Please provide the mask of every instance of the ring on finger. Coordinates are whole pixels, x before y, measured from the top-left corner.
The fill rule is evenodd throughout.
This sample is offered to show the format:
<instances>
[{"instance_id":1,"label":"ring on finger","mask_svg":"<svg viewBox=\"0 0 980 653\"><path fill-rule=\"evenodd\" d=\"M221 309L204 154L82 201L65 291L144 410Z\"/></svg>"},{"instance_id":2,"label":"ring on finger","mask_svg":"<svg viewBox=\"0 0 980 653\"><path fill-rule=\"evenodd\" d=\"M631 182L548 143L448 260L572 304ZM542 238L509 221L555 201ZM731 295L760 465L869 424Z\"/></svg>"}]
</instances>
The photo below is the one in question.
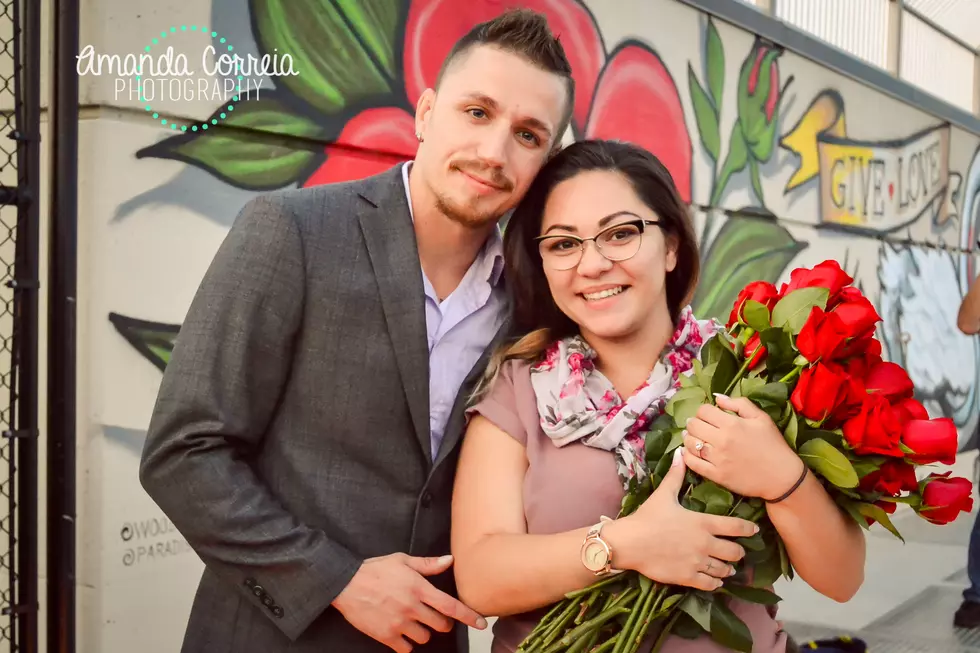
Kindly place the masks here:
<instances>
[{"instance_id":1,"label":"ring on finger","mask_svg":"<svg viewBox=\"0 0 980 653\"><path fill-rule=\"evenodd\" d=\"M706 446L706 443L700 440L696 440L695 447L695 452L698 457L704 459L704 451Z\"/></svg>"}]
</instances>

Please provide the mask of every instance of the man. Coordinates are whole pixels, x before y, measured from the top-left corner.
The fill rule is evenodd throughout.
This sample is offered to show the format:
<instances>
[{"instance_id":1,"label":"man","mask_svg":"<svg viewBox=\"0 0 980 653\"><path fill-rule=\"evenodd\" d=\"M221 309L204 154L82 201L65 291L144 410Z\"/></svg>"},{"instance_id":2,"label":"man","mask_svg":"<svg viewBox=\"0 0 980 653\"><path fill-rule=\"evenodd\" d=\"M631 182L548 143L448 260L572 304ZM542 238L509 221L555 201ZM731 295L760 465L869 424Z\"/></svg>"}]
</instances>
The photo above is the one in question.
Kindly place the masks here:
<instances>
[{"instance_id":1,"label":"man","mask_svg":"<svg viewBox=\"0 0 980 653\"><path fill-rule=\"evenodd\" d=\"M455 591L448 555L451 493L467 391L482 370L493 341L503 335L507 304L500 274L502 249L497 220L516 205L560 139L572 112L573 85L564 52L540 15L518 10L476 27L451 52L435 86L420 97L415 114L419 149L415 162L362 181L268 194L248 202L219 250L191 305L161 386L141 464L140 481L206 564L183 641L183 653L230 651L236 653L357 653L467 650L467 625L485 629L486 621L453 598Z\"/></svg>"},{"instance_id":2,"label":"man","mask_svg":"<svg viewBox=\"0 0 980 653\"><path fill-rule=\"evenodd\" d=\"M967 568L970 586L963 591L963 601L954 615L954 626L961 628L975 628L980 626L980 521L975 520L971 533L968 551ZM980 330L980 283L975 282L970 288L960 305L957 318L957 328L966 335L976 335Z\"/></svg>"}]
</instances>

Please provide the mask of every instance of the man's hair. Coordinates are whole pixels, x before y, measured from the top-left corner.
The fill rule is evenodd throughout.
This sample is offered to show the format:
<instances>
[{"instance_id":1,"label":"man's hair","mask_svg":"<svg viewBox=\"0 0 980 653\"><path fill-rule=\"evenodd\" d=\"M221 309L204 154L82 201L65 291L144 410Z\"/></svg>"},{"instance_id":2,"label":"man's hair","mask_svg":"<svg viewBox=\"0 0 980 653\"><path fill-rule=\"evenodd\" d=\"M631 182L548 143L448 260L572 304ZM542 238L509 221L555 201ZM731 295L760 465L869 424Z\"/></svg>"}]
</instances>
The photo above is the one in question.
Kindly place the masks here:
<instances>
[{"instance_id":1,"label":"man's hair","mask_svg":"<svg viewBox=\"0 0 980 653\"><path fill-rule=\"evenodd\" d=\"M436 80L436 91L449 68L472 48L481 45L492 46L521 57L533 65L562 78L565 83L567 91L566 106L555 137L557 143L569 124L574 107L575 86L570 63L558 38L553 35L544 15L528 9L521 8L507 11L493 19L476 25L466 34L458 40L444 61Z\"/></svg>"}]
</instances>

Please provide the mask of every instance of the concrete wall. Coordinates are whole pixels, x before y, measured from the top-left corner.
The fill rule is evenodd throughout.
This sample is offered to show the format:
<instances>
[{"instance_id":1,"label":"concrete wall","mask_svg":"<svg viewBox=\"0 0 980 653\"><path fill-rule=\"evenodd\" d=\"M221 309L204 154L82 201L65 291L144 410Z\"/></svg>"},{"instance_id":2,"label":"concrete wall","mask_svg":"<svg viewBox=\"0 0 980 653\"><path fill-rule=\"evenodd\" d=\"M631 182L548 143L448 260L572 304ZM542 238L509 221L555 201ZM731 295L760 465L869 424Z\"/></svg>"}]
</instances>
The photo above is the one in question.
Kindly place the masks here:
<instances>
[{"instance_id":1,"label":"concrete wall","mask_svg":"<svg viewBox=\"0 0 980 653\"><path fill-rule=\"evenodd\" d=\"M245 200L265 190L328 183L378 172L414 154L411 110L453 42L470 25L516 3L498 0L383 0L343 4L324 0L215 0L209 1L85 0L81 43L99 54L183 53L192 85L186 98L161 99L158 75L152 96L137 97L134 78L83 69L79 215L79 576L81 653L169 653L178 649L201 563L138 485L137 467L145 429L177 329L210 259ZM785 280L789 269L837 258L878 304L887 356L908 368L931 415L953 417L966 447L980 415L976 390L980 361L977 341L958 334L954 320L960 300L976 273L976 228L980 213L980 138L790 52L771 49L745 31L713 19L675 0L533 0L522 4L548 8L572 59L579 89L574 125L565 140L598 137L634 140L663 158L695 211L706 273L694 304L700 316L725 315L739 288L752 279ZM290 55L296 75L252 75L241 81L249 96L224 93L239 80L204 74L208 45L218 53ZM735 211L768 216L761 219L737 217Z\"/></svg>"}]
</instances>

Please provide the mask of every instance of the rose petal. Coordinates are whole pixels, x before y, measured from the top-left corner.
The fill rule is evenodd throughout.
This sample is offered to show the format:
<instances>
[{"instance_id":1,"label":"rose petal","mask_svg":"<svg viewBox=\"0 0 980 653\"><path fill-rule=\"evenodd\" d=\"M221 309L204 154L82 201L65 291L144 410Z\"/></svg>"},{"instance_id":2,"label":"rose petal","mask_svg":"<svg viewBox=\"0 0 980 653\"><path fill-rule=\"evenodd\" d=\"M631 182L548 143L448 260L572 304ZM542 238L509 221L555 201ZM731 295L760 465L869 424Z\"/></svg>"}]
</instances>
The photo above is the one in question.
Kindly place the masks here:
<instances>
[{"instance_id":1,"label":"rose petal","mask_svg":"<svg viewBox=\"0 0 980 653\"><path fill-rule=\"evenodd\" d=\"M631 43L615 51L601 73L586 131L586 138L611 139L631 142L648 150L658 157L670 172L684 202L691 202L692 147L683 106L673 79L658 55L644 45Z\"/></svg>"},{"instance_id":2,"label":"rose petal","mask_svg":"<svg viewBox=\"0 0 980 653\"><path fill-rule=\"evenodd\" d=\"M891 402L912 397L914 392L914 386L905 369L893 362L883 361L873 366L869 371L864 383L868 392L876 392L887 398Z\"/></svg>"},{"instance_id":3,"label":"rose petal","mask_svg":"<svg viewBox=\"0 0 980 653\"><path fill-rule=\"evenodd\" d=\"M552 32L560 41L571 66L576 88L574 119L580 132L584 129L599 73L605 58L605 49L595 20L584 4L574 0L413 0L409 9L405 32L404 61L405 88L409 104L414 107L423 90L434 86L439 70L455 43L475 25L491 19L512 8L524 7L546 15Z\"/></svg>"},{"instance_id":4,"label":"rose petal","mask_svg":"<svg viewBox=\"0 0 980 653\"><path fill-rule=\"evenodd\" d=\"M901 442L916 453L907 455L909 459L920 464L927 464L935 462L950 465L954 464L958 446L958 433L954 422L948 418L938 418L930 420L922 420L914 419L905 423Z\"/></svg>"},{"instance_id":5,"label":"rose petal","mask_svg":"<svg viewBox=\"0 0 980 653\"><path fill-rule=\"evenodd\" d=\"M414 118L402 109L389 107L364 110L349 120L336 140L326 148L326 161L306 181L302 186L307 187L330 183L361 179L385 171L400 162L413 159L417 150L418 142L414 134L415 125Z\"/></svg>"}]
</instances>

